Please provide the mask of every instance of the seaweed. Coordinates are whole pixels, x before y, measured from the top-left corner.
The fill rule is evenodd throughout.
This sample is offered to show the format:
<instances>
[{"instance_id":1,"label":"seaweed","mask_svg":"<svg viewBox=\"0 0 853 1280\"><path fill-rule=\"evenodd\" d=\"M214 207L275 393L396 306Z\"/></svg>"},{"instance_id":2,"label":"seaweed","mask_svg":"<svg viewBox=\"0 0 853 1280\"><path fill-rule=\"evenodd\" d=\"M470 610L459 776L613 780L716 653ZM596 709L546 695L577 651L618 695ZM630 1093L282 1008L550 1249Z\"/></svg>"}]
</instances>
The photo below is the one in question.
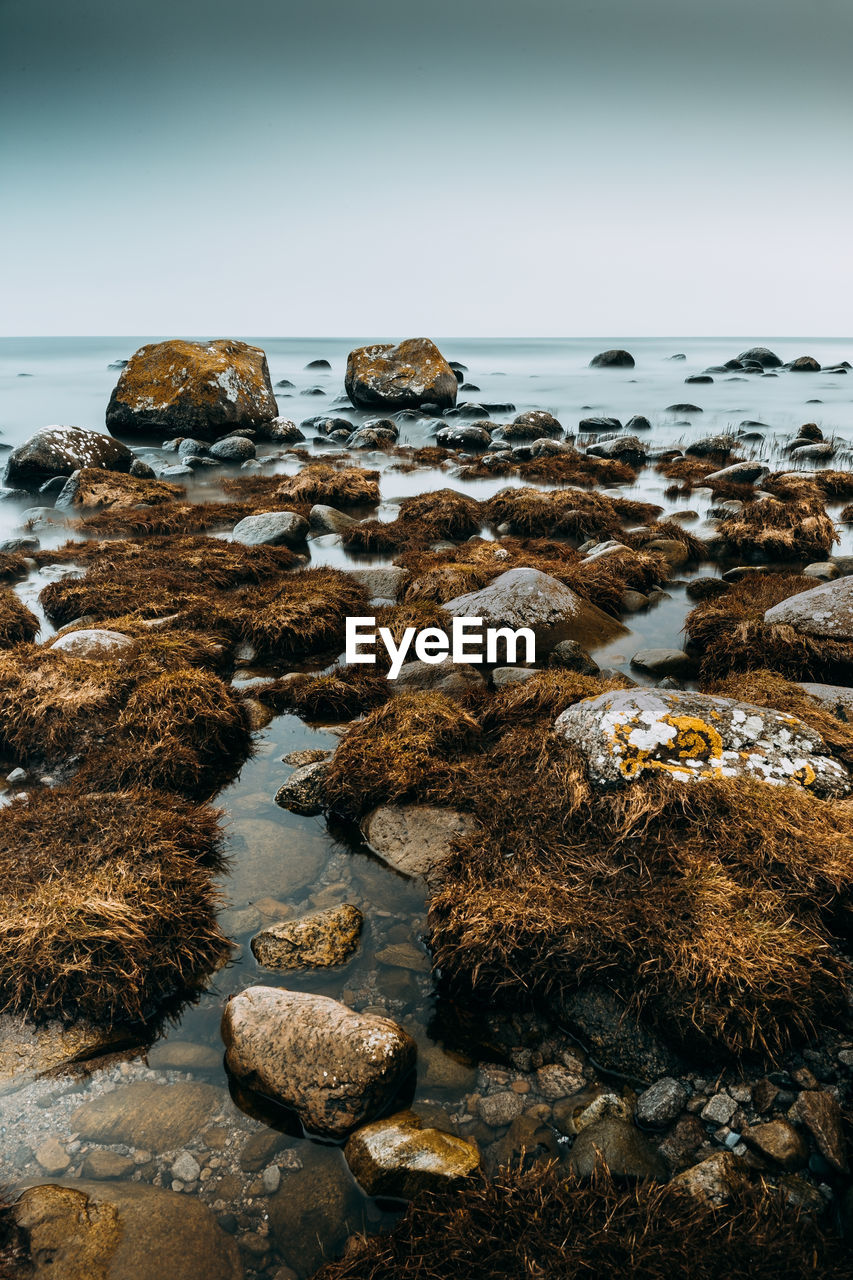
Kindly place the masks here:
<instances>
[{"instance_id":1,"label":"seaweed","mask_svg":"<svg viewBox=\"0 0 853 1280\"><path fill-rule=\"evenodd\" d=\"M40 630L40 623L33 613L29 610L12 590L0 588L0 649L8 649L22 643L27 643L33 640Z\"/></svg>"}]
</instances>

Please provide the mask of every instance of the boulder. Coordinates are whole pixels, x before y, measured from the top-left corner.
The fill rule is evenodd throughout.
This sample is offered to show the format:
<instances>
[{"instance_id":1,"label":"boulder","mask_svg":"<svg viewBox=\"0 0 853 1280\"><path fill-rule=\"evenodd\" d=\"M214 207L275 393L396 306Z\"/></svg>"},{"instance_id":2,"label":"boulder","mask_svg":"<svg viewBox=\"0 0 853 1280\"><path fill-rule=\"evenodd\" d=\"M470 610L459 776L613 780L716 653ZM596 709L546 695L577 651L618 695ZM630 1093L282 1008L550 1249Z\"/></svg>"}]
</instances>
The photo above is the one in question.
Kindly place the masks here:
<instances>
[{"instance_id":1,"label":"boulder","mask_svg":"<svg viewBox=\"0 0 853 1280\"><path fill-rule=\"evenodd\" d=\"M349 904L342 905L306 914L293 921L285 921L269 925L251 940L252 952L260 964L270 969L285 970L306 967L328 967L344 963L356 951L364 919L358 908Z\"/></svg>"},{"instance_id":2,"label":"boulder","mask_svg":"<svg viewBox=\"0 0 853 1280\"><path fill-rule=\"evenodd\" d=\"M154 434L164 438L175 435L192 435L204 440L215 440L232 428L260 427L279 416L265 355L261 349L236 340L220 339L206 343L177 340L145 345L133 354L111 395L106 415L107 429L120 433Z\"/></svg>"},{"instance_id":3,"label":"boulder","mask_svg":"<svg viewBox=\"0 0 853 1280\"><path fill-rule=\"evenodd\" d=\"M91 466L71 473L55 498L55 507L61 510L95 511L107 509L114 510L129 509L153 505L185 496L182 487L152 478L106 471ZM131 471L139 461L135 460Z\"/></svg>"},{"instance_id":4,"label":"boulder","mask_svg":"<svg viewBox=\"0 0 853 1280\"><path fill-rule=\"evenodd\" d=\"M586 675L596 675L600 669L599 665L577 641L563 640L556 645L549 656L549 666L559 667Z\"/></svg>"},{"instance_id":5,"label":"boulder","mask_svg":"<svg viewBox=\"0 0 853 1280\"><path fill-rule=\"evenodd\" d=\"M632 466L640 466L646 461L646 449L637 436L619 436L611 440L587 447L586 452L589 456L611 459L617 459L625 462Z\"/></svg>"},{"instance_id":6,"label":"boulder","mask_svg":"<svg viewBox=\"0 0 853 1280\"><path fill-rule=\"evenodd\" d=\"M846 576L820 585L782 601L765 612L764 621L769 624L781 624L788 625L801 634L838 641L853 642L853 576Z\"/></svg>"},{"instance_id":7,"label":"boulder","mask_svg":"<svg viewBox=\"0 0 853 1280\"><path fill-rule=\"evenodd\" d=\"M633 356L627 351L623 349L609 349L594 356L590 362L590 368L602 368L621 367L632 368L636 365Z\"/></svg>"},{"instance_id":8,"label":"boulder","mask_svg":"<svg viewBox=\"0 0 853 1280\"><path fill-rule=\"evenodd\" d=\"M300 546L304 544L309 527L308 520L292 511L282 511L265 513L247 516L236 524L232 532L233 541L249 546L267 545L276 546Z\"/></svg>"},{"instance_id":9,"label":"boulder","mask_svg":"<svg viewBox=\"0 0 853 1280\"><path fill-rule=\"evenodd\" d=\"M555 721L555 731L585 756L591 783L599 787L622 786L647 772L662 771L678 781L745 776L776 784L799 784L822 796L846 795L852 786L846 768L826 754L822 737L796 717L731 699L691 692L641 688L604 693L571 706Z\"/></svg>"},{"instance_id":10,"label":"boulder","mask_svg":"<svg viewBox=\"0 0 853 1280\"><path fill-rule=\"evenodd\" d=\"M716 471L705 477L703 483L707 484L719 481L747 484L754 484L765 478L769 473L769 468L759 462L747 461L742 461Z\"/></svg>"},{"instance_id":11,"label":"boulder","mask_svg":"<svg viewBox=\"0 0 853 1280\"><path fill-rule=\"evenodd\" d=\"M309 509L308 521L310 529L314 534L342 534L345 529L357 523L353 517L332 506L321 504L316 504Z\"/></svg>"},{"instance_id":12,"label":"boulder","mask_svg":"<svg viewBox=\"0 0 853 1280\"><path fill-rule=\"evenodd\" d=\"M157 1153L173 1151L186 1145L221 1112L231 1107L227 1093L222 1089L206 1083L190 1082L163 1084L150 1081L136 1081L93 1098L74 1111L70 1126L79 1137L105 1145L123 1144Z\"/></svg>"},{"instance_id":13,"label":"boulder","mask_svg":"<svg viewBox=\"0 0 853 1280\"><path fill-rule=\"evenodd\" d=\"M552 414L543 410L531 410L518 414L512 422L500 428L500 438L509 441L535 441L546 437L556 439L563 435L562 425Z\"/></svg>"},{"instance_id":14,"label":"boulder","mask_svg":"<svg viewBox=\"0 0 853 1280\"><path fill-rule=\"evenodd\" d=\"M397 345L378 344L355 349L348 356L345 383L347 394L356 407L371 408L378 407L385 410L417 408L424 404L433 404L441 408L455 405L458 385L455 374L436 346L427 338L406 339Z\"/></svg>"},{"instance_id":15,"label":"boulder","mask_svg":"<svg viewBox=\"0 0 853 1280\"><path fill-rule=\"evenodd\" d=\"M583 1129L574 1142L569 1159L569 1168L580 1178L591 1178L602 1160L615 1178L632 1180L649 1178L664 1180L668 1172L663 1159L632 1123L618 1117L605 1117Z\"/></svg>"},{"instance_id":16,"label":"boulder","mask_svg":"<svg viewBox=\"0 0 853 1280\"><path fill-rule=\"evenodd\" d=\"M638 651L631 659L631 666L658 677L673 676L689 676L695 669L695 660L683 650L660 648L651 648Z\"/></svg>"},{"instance_id":17,"label":"boulder","mask_svg":"<svg viewBox=\"0 0 853 1280\"><path fill-rule=\"evenodd\" d=\"M788 367L791 371L804 372L820 372L821 366L817 360L813 357L805 355L795 359Z\"/></svg>"},{"instance_id":18,"label":"boulder","mask_svg":"<svg viewBox=\"0 0 853 1280\"><path fill-rule=\"evenodd\" d=\"M251 439L238 435L231 435L217 441L211 445L209 451L210 457L222 462L235 463L240 463L253 459L256 455L256 448Z\"/></svg>"},{"instance_id":19,"label":"boulder","mask_svg":"<svg viewBox=\"0 0 853 1280\"><path fill-rule=\"evenodd\" d=\"M576 594L573 590L556 579L534 568L520 567L507 570L482 589L453 598L444 604L444 609L455 617L482 617L484 627L530 628L538 637L557 632L555 639L573 639L584 645L599 645L625 632L622 624ZM519 653L526 656L525 645L519 645Z\"/></svg>"},{"instance_id":20,"label":"boulder","mask_svg":"<svg viewBox=\"0 0 853 1280\"><path fill-rule=\"evenodd\" d=\"M305 435L292 420L279 416L266 423L262 424L258 432L259 438L272 443L289 444L305 441Z\"/></svg>"},{"instance_id":21,"label":"boulder","mask_svg":"<svg viewBox=\"0 0 853 1280\"><path fill-rule=\"evenodd\" d=\"M59 652L67 657L100 660L110 654L114 656L119 652L133 643L132 639L122 633L109 630L83 628L63 634L49 645L50 649Z\"/></svg>"},{"instance_id":22,"label":"boulder","mask_svg":"<svg viewBox=\"0 0 853 1280\"><path fill-rule=\"evenodd\" d=\"M853 722L853 687L841 686L808 682L804 682L799 685L807 694L825 708L831 711L842 721Z\"/></svg>"},{"instance_id":23,"label":"boulder","mask_svg":"<svg viewBox=\"0 0 853 1280\"><path fill-rule=\"evenodd\" d=\"M340 1139L385 1108L416 1063L416 1043L395 1023L383 1017L356 1013L334 1000L309 993L254 986L229 999L221 1022L227 1065L233 1075L261 1093L293 1109L309 1132Z\"/></svg>"},{"instance_id":24,"label":"boulder","mask_svg":"<svg viewBox=\"0 0 853 1280\"><path fill-rule=\"evenodd\" d=\"M448 658L440 663L429 663L419 660L408 661L402 666L396 679L390 683L391 691L395 693L410 692L414 690L437 690L450 695L460 694L483 687L484 677L472 665L452 663Z\"/></svg>"},{"instance_id":25,"label":"boulder","mask_svg":"<svg viewBox=\"0 0 853 1280\"><path fill-rule=\"evenodd\" d=\"M172 1280L241 1280L244 1274L236 1242L221 1229L207 1206L196 1197L178 1196L143 1183L76 1180L72 1183L54 1183L27 1188L13 1206L14 1223L27 1235L34 1269L26 1274L34 1280L159 1280L166 1274Z\"/></svg>"},{"instance_id":26,"label":"boulder","mask_svg":"<svg viewBox=\"0 0 853 1280\"><path fill-rule=\"evenodd\" d=\"M472 833L477 825L471 816L452 810L420 805L388 805L377 808L363 821L363 834L370 848L391 867L408 876L426 875L446 859L454 841Z\"/></svg>"},{"instance_id":27,"label":"boulder","mask_svg":"<svg viewBox=\"0 0 853 1280\"><path fill-rule=\"evenodd\" d=\"M322 812L324 800L323 785L329 765L324 761L317 761L297 767L275 795L275 803L292 812L306 816L315 816Z\"/></svg>"},{"instance_id":28,"label":"boulder","mask_svg":"<svg viewBox=\"0 0 853 1280\"><path fill-rule=\"evenodd\" d=\"M464 449L470 451L480 452L488 448L491 442L491 436L489 431L479 423L472 423L447 426L439 429L436 434L436 442L439 447L453 449Z\"/></svg>"},{"instance_id":29,"label":"boulder","mask_svg":"<svg viewBox=\"0 0 853 1280\"><path fill-rule=\"evenodd\" d=\"M410 1110L372 1123L356 1131L348 1140L344 1152L350 1170L367 1195L413 1199L423 1191L440 1191L459 1183L477 1170L480 1162L477 1148L457 1137L434 1128L423 1128L421 1119Z\"/></svg>"},{"instance_id":30,"label":"boulder","mask_svg":"<svg viewBox=\"0 0 853 1280\"><path fill-rule=\"evenodd\" d=\"M35 492L47 481L57 476L69 476L75 471L92 468L123 473L128 473L135 457L126 446L104 434L78 427L57 425L47 427L38 432L9 455L5 473L5 484L11 487Z\"/></svg>"},{"instance_id":31,"label":"boulder","mask_svg":"<svg viewBox=\"0 0 853 1280\"><path fill-rule=\"evenodd\" d=\"M768 348L759 346L751 348L740 354L738 359L741 363L748 362L754 362L759 364L764 368L773 368L780 367L782 363L781 359Z\"/></svg>"}]
</instances>

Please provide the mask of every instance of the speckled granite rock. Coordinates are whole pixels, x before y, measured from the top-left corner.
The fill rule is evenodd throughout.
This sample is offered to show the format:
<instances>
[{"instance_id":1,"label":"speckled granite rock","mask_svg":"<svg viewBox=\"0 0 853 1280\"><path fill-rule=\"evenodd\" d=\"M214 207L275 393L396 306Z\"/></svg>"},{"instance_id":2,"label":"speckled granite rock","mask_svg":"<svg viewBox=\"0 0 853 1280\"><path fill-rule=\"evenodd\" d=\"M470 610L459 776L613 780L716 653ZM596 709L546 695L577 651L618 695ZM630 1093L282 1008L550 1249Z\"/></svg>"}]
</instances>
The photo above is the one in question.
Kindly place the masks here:
<instances>
[{"instance_id":1,"label":"speckled granite rock","mask_svg":"<svg viewBox=\"0 0 853 1280\"><path fill-rule=\"evenodd\" d=\"M764 615L764 622L772 624L787 624L802 634L839 641L853 641L853 576L845 576L790 597L767 610Z\"/></svg>"},{"instance_id":2,"label":"speckled granite rock","mask_svg":"<svg viewBox=\"0 0 853 1280\"><path fill-rule=\"evenodd\" d=\"M455 374L434 343L424 337L405 340L396 345L378 344L355 349L348 356L345 380L346 391L354 405L365 408L379 407L387 410L413 408L430 403L443 408L455 405L458 385Z\"/></svg>"},{"instance_id":3,"label":"speckled granite rock","mask_svg":"<svg viewBox=\"0 0 853 1280\"><path fill-rule=\"evenodd\" d=\"M469 1176L479 1167L479 1152L470 1143L434 1128L423 1128L421 1120L414 1112L406 1111L362 1127L351 1136L345 1147L345 1157L354 1176L369 1196L392 1196L411 1199L422 1191L440 1190Z\"/></svg>"},{"instance_id":4,"label":"speckled granite rock","mask_svg":"<svg viewBox=\"0 0 853 1280\"><path fill-rule=\"evenodd\" d=\"M105 434L73 426L46 426L9 455L5 473L5 485L35 491L46 481L56 476L69 476L75 471L92 468L128 473L135 457L125 445Z\"/></svg>"}]
</instances>

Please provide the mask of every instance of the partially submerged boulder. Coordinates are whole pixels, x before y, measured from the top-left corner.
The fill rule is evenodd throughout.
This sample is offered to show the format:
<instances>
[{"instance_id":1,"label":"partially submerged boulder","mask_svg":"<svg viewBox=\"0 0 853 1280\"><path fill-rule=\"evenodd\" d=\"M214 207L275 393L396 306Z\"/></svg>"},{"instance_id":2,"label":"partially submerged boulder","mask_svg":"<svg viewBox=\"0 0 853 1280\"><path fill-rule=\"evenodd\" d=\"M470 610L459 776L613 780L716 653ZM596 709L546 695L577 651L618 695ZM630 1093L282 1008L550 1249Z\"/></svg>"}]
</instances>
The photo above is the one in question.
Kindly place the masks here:
<instances>
[{"instance_id":1,"label":"partially submerged boulder","mask_svg":"<svg viewBox=\"0 0 853 1280\"><path fill-rule=\"evenodd\" d=\"M228 1070L251 1087L293 1109L309 1132L335 1138L343 1137L386 1107L415 1064L416 1044L397 1024L383 1017L356 1013L334 1000L302 992L254 986L229 999L223 1016L222 1027Z\"/></svg>"},{"instance_id":2,"label":"partially submerged boulder","mask_svg":"<svg viewBox=\"0 0 853 1280\"><path fill-rule=\"evenodd\" d=\"M78 470L95 468L120 473L128 473L135 457L125 445L105 434L77 427L56 425L45 427L11 453L6 466L5 483L10 486L35 492L47 481L57 476L69 476Z\"/></svg>"},{"instance_id":3,"label":"partially submerged boulder","mask_svg":"<svg viewBox=\"0 0 853 1280\"><path fill-rule=\"evenodd\" d=\"M830 582L826 582L812 589L790 597L766 610L763 618L766 623L788 625L801 634L838 641L853 642L853 576L846 576Z\"/></svg>"},{"instance_id":4,"label":"partially submerged boulder","mask_svg":"<svg viewBox=\"0 0 853 1280\"><path fill-rule=\"evenodd\" d=\"M354 1177L369 1196L389 1196L412 1199L423 1191L435 1191L454 1185L473 1174L479 1167L479 1153L473 1145L453 1135L434 1128L423 1128L421 1118L408 1110L367 1125L356 1131L347 1142L344 1154Z\"/></svg>"},{"instance_id":5,"label":"partially submerged boulder","mask_svg":"<svg viewBox=\"0 0 853 1280\"><path fill-rule=\"evenodd\" d=\"M633 356L627 351L623 349L609 349L598 354L591 359L590 368L604 368L621 367L632 368L636 365Z\"/></svg>"},{"instance_id":6,"label":"partially submerged boulder","mask_svg":"<svg viewBox=\"0 0 853 1280\"><path fill-rule=\"evenodd\" d=\"M110 432L152 434L163 436L188 435L212 441L234 428L260 427L279 416L265 355L261 349L236 340L220 339L206 343L175 340L141 346L122 371L107 408L106 424Z\"/></svg>"},{"instance_id":7,"label":"partially submerged boulder","mask_svg":"<svg viewBox=\"0 0 853 1280\"><path fill-rule=\"evenodd\" d=\"M436 346L427 338L406 339L397 345L377 344L356 349L349 353L345 381L346 390L354 406L366 408L378 407L387 410L417 408L424 404L433 404L442 409L455 405L458 385L455 374Z\"/></svg>"},{"instance_id":8,"label":"partially submerged boulder","mask_svg":"<svg viewBox=\"0 0 853 1280\"><path fill-rule=\"evenodd\" d=\"M471 834L477 824L470 815L453 810L421 805L388 805L377 808L363 822L363 832L368 845L385 862L396 870L408 876L425 876L442 863L450 852L454 841Z\"/></svg>"},{"instance_id":9,"label":"partially submerged boulder","mask_svg":"<svg viewBox=\"0 0 853 1280\"><path fill-rule=\"evenodd\" d=\"M725 698L685 691L633 689L608 692L572 705L557 718L554 730L581 751L587 762L590 781L596 786L622 786L648 772L661 771L677 781L747 776L778 784L796 783L821 795L846 795L852 788L846 768L826 755L823 739L797 717Z\"/></svg>"}]
</instances>

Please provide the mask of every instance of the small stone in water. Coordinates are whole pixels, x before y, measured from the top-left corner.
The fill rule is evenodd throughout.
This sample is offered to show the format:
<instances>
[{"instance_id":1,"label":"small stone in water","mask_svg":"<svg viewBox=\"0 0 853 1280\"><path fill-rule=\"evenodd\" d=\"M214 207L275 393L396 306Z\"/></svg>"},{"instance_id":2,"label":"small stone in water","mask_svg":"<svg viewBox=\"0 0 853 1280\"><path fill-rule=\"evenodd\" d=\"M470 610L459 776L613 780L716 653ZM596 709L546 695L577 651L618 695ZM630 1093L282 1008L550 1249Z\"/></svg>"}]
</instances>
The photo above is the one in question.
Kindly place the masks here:
<instances>
[{"instance_id":1,"label":"small stone in water","mask_svg":"<svg viewBox=\"0 0 853 1280\"><path fill-rule=\"evenodd\" d=\"M171 1172L174 1179L187 1183L195 1181L200 1173L200 1166L193 1156L188 1151L182 1151L171 1166Z\"/></svg>"},{"instance_id":2,"label":"small stone in water","mask_svg":"<svg viewBox=\"0 0 853 1280\"><path fill-rule=\"evenodd\" d=\"M281 1171L278 1165L273 1164L266 1167L263 1171L261 1177L264 1189L267 1194L272 1194L277 1191L281 1181Z\"/></svg>"}]
</instances>

